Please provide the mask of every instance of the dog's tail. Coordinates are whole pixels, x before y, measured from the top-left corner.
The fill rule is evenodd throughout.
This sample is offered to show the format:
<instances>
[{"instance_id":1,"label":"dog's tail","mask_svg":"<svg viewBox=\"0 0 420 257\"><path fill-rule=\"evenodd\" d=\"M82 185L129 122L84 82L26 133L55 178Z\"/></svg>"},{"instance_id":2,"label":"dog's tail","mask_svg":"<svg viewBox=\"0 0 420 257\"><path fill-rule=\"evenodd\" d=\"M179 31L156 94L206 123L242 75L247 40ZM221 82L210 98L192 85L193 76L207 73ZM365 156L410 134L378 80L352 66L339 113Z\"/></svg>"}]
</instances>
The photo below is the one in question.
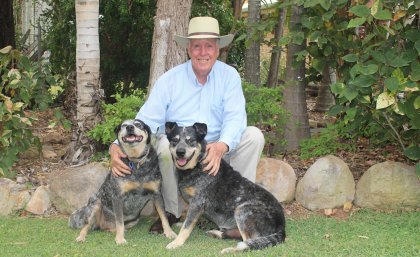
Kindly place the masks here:
<instances>
[{"instance_id":1,"label":"dog's tail","mask_svg":"<svg viewBox=\"0 0 420 257\"><path fill-rule=\"evenodd\" d=\"M236 247L236 251L258 250L261 249L268 247L274 246L278 244L283 243L286 237L286 234L284 230L282 230L278 232L270 235L253 239L246 240L242 242L239 242Z\"/></svg>"}]
</instances>

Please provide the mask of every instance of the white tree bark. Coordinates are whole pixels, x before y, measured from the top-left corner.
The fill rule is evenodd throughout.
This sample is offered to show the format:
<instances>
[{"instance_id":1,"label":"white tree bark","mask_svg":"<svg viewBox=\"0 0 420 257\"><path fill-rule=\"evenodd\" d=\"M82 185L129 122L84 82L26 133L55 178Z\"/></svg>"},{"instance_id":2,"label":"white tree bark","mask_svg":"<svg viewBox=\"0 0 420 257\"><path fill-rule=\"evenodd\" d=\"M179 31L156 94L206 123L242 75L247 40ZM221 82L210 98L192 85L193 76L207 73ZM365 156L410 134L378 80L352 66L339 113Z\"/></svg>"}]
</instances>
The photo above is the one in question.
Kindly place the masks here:
<instances>
[{"instance_id":1,"label":"white tree bark","mask_svg":"<svg viewBox=\"0 0 420 257\"><path fill-rule=\"evenodd\" d=\"M77 111L76 120L77 126L73 131L73 139L67 152L65 157L65 161L70 164L76 165L86 163L94 151L94 143L86 137L86 132L93 128L100 120L99 110L102 94L100 90L100 57L99 30L98 26L99 22L99 0L75 0L77 38L76 39L76 80L77 102Z\"/></svg>"}]
</instances>

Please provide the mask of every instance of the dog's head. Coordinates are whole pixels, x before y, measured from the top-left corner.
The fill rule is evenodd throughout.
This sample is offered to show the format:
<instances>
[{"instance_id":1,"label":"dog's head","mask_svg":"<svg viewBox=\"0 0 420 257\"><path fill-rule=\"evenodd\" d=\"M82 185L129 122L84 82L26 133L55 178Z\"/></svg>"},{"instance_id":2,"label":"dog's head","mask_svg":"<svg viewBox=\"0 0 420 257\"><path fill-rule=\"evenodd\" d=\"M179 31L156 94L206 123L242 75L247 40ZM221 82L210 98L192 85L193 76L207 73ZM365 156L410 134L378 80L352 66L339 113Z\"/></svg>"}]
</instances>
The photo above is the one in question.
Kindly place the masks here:
<instances>
[{"instance_id":1,"label":"dog's head","mask_svg":"<svg viewBox=\"0 0 420 257\"><path fill-rule=\"evenodd\" d=\"M195 123L193 126L183 127L178 126L176 122L167 122L165 125L165 131L170 144L169 148L173 159L177 168L182 170L186 170L194 168L201 160L205 152L206 148L206 143L204 139L207 133L207 125L203 123Z\"/></svg>"},{"instance_id":2,"label":"dog's head","mask_svg":"<svg viewBox=\"0 0 420 257\"><path fill-rule=\"evenodd\" d=\"M117 136L120 146L123 150L128 156L128 158L138 158L146 154L150 146L151 138L151 131L150 127L141 120L136 119L134 120L126 120L121 124L115 128L115 132Z\"/></svg>"}]
</instances>

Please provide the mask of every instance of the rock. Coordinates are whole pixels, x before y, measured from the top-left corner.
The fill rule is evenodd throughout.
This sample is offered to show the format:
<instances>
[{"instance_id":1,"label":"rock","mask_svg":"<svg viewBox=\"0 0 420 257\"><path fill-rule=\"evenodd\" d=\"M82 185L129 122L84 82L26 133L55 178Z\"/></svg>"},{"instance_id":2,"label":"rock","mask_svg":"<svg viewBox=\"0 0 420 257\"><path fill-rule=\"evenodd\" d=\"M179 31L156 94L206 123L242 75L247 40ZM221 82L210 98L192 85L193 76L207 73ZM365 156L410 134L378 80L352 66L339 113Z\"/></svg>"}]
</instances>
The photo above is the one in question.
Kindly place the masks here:
<instances>
[{"instance_id":1,"label":"rock","mask_svg":"<svg viewBox=\"0 0 420 257\"><path fill-rule=\"evenodd\" d=\"M9 215L17 211L22 209L27 204L30 199L30 195L29 190L25 190L25 185L18 184L11 180L6 178L0 178L0 215L5 215L3 216Z\"/></svg>"},{"instance_id":2,"label":"rock","mask_svg":"<svg viewBox=\"0 0 420 257\"><path fill-rule=\"evenodd\" d=\"M99 188L102 184L109 172L109 169L101 163L89 163L89 164L77 167L71 167L59 172L52 173L49 177L50 193L50 198L52 203L58 211L64 214L70 214L75 210L84 206L87 202L90 196L97 192Z\"/></svg>"},{"instance_id":3,"label":"rock","mask_svg":"<svg viewBox=\"0 0 420 257\"><path fill-rule=\"evenodd\" d=\"M280 202L290 202L294 200L295 193L296 183L297 178L294 170L288 163L278 160L271 158L262 158L259 163L257 168L256 183L260 185L272 193L276 198Z\"/></svg>"},{"instance_id":4,"label":"rock","mask_svg":"<svg viewBox=\"0 0 420 257\"><path fill-rule=\"evenodd\" d=\"M25 209L29 212L30 212L34 214L41 215L51 207L51 203L49 197L48 186L39 186L35 191L27 205Z\"/></svg>"},{"instance_id":5,"label":"rock","mask_svg":"<svg viewBox=\"0 0 420 257\"><path fill-rule=\"evenodd\" d=\"M343 206L345 203L353 201L355 192L355 184L353 176L346 163L337 157L330 155L319 159L309 168L303 178L298 183L296 191L296 200L306 208L311 210L326 209L332 209Z\"/></svg>"},{"instance_id":6,"label":"rock","mask_svg":"<svg viewBox=\"0 0 420 257\"><path fill-rule=\"evenodd\" d=\"M398 209L407 207L420 208L420 181L416 174L414 167L401 163L389 161L388 161L374 165L367 170L360 179L357 185L356 190L355 204L361 207L384 209Z\"/></svg>"}]
</instances>

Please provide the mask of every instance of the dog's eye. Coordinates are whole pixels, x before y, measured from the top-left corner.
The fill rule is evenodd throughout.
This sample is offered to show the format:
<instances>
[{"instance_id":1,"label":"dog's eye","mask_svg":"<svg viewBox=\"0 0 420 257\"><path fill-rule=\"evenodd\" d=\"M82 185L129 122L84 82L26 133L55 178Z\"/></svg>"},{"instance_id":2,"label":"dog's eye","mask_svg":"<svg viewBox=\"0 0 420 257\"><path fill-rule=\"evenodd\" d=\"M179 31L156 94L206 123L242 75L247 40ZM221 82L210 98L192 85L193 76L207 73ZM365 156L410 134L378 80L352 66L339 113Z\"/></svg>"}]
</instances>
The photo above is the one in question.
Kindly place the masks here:
<instances>
[{"instance_id":1,"label":"dog's eye","mask_svg":"<svg viewBox=\"0 0 420 257\"><path fill-rule=\"evenodd\" d=\"M123 124L122 123L121 128L123 128L127 127L127 124Z\"/></svg>"},{"instance_id":2,"label":"dog's eye","mask_svg":"<svg viewBox=\"0 0 420 257\"><path fill-rule=\"evenodd\" d=\"M173 138L172 137L171 142L172 145L176 145L179 141L179 139L177 138Z\"/></svg>"},{"instance_id":3,"label":"dog's eye","mask_svg":"<svg viewBox=\"0 0 420 257\"><path fill-rule=\"evenodd\" d=\"M141 126L143 125L139 122L134 122L134 125L139 128L143 127Z\"/></svg>"}]
</instances>

